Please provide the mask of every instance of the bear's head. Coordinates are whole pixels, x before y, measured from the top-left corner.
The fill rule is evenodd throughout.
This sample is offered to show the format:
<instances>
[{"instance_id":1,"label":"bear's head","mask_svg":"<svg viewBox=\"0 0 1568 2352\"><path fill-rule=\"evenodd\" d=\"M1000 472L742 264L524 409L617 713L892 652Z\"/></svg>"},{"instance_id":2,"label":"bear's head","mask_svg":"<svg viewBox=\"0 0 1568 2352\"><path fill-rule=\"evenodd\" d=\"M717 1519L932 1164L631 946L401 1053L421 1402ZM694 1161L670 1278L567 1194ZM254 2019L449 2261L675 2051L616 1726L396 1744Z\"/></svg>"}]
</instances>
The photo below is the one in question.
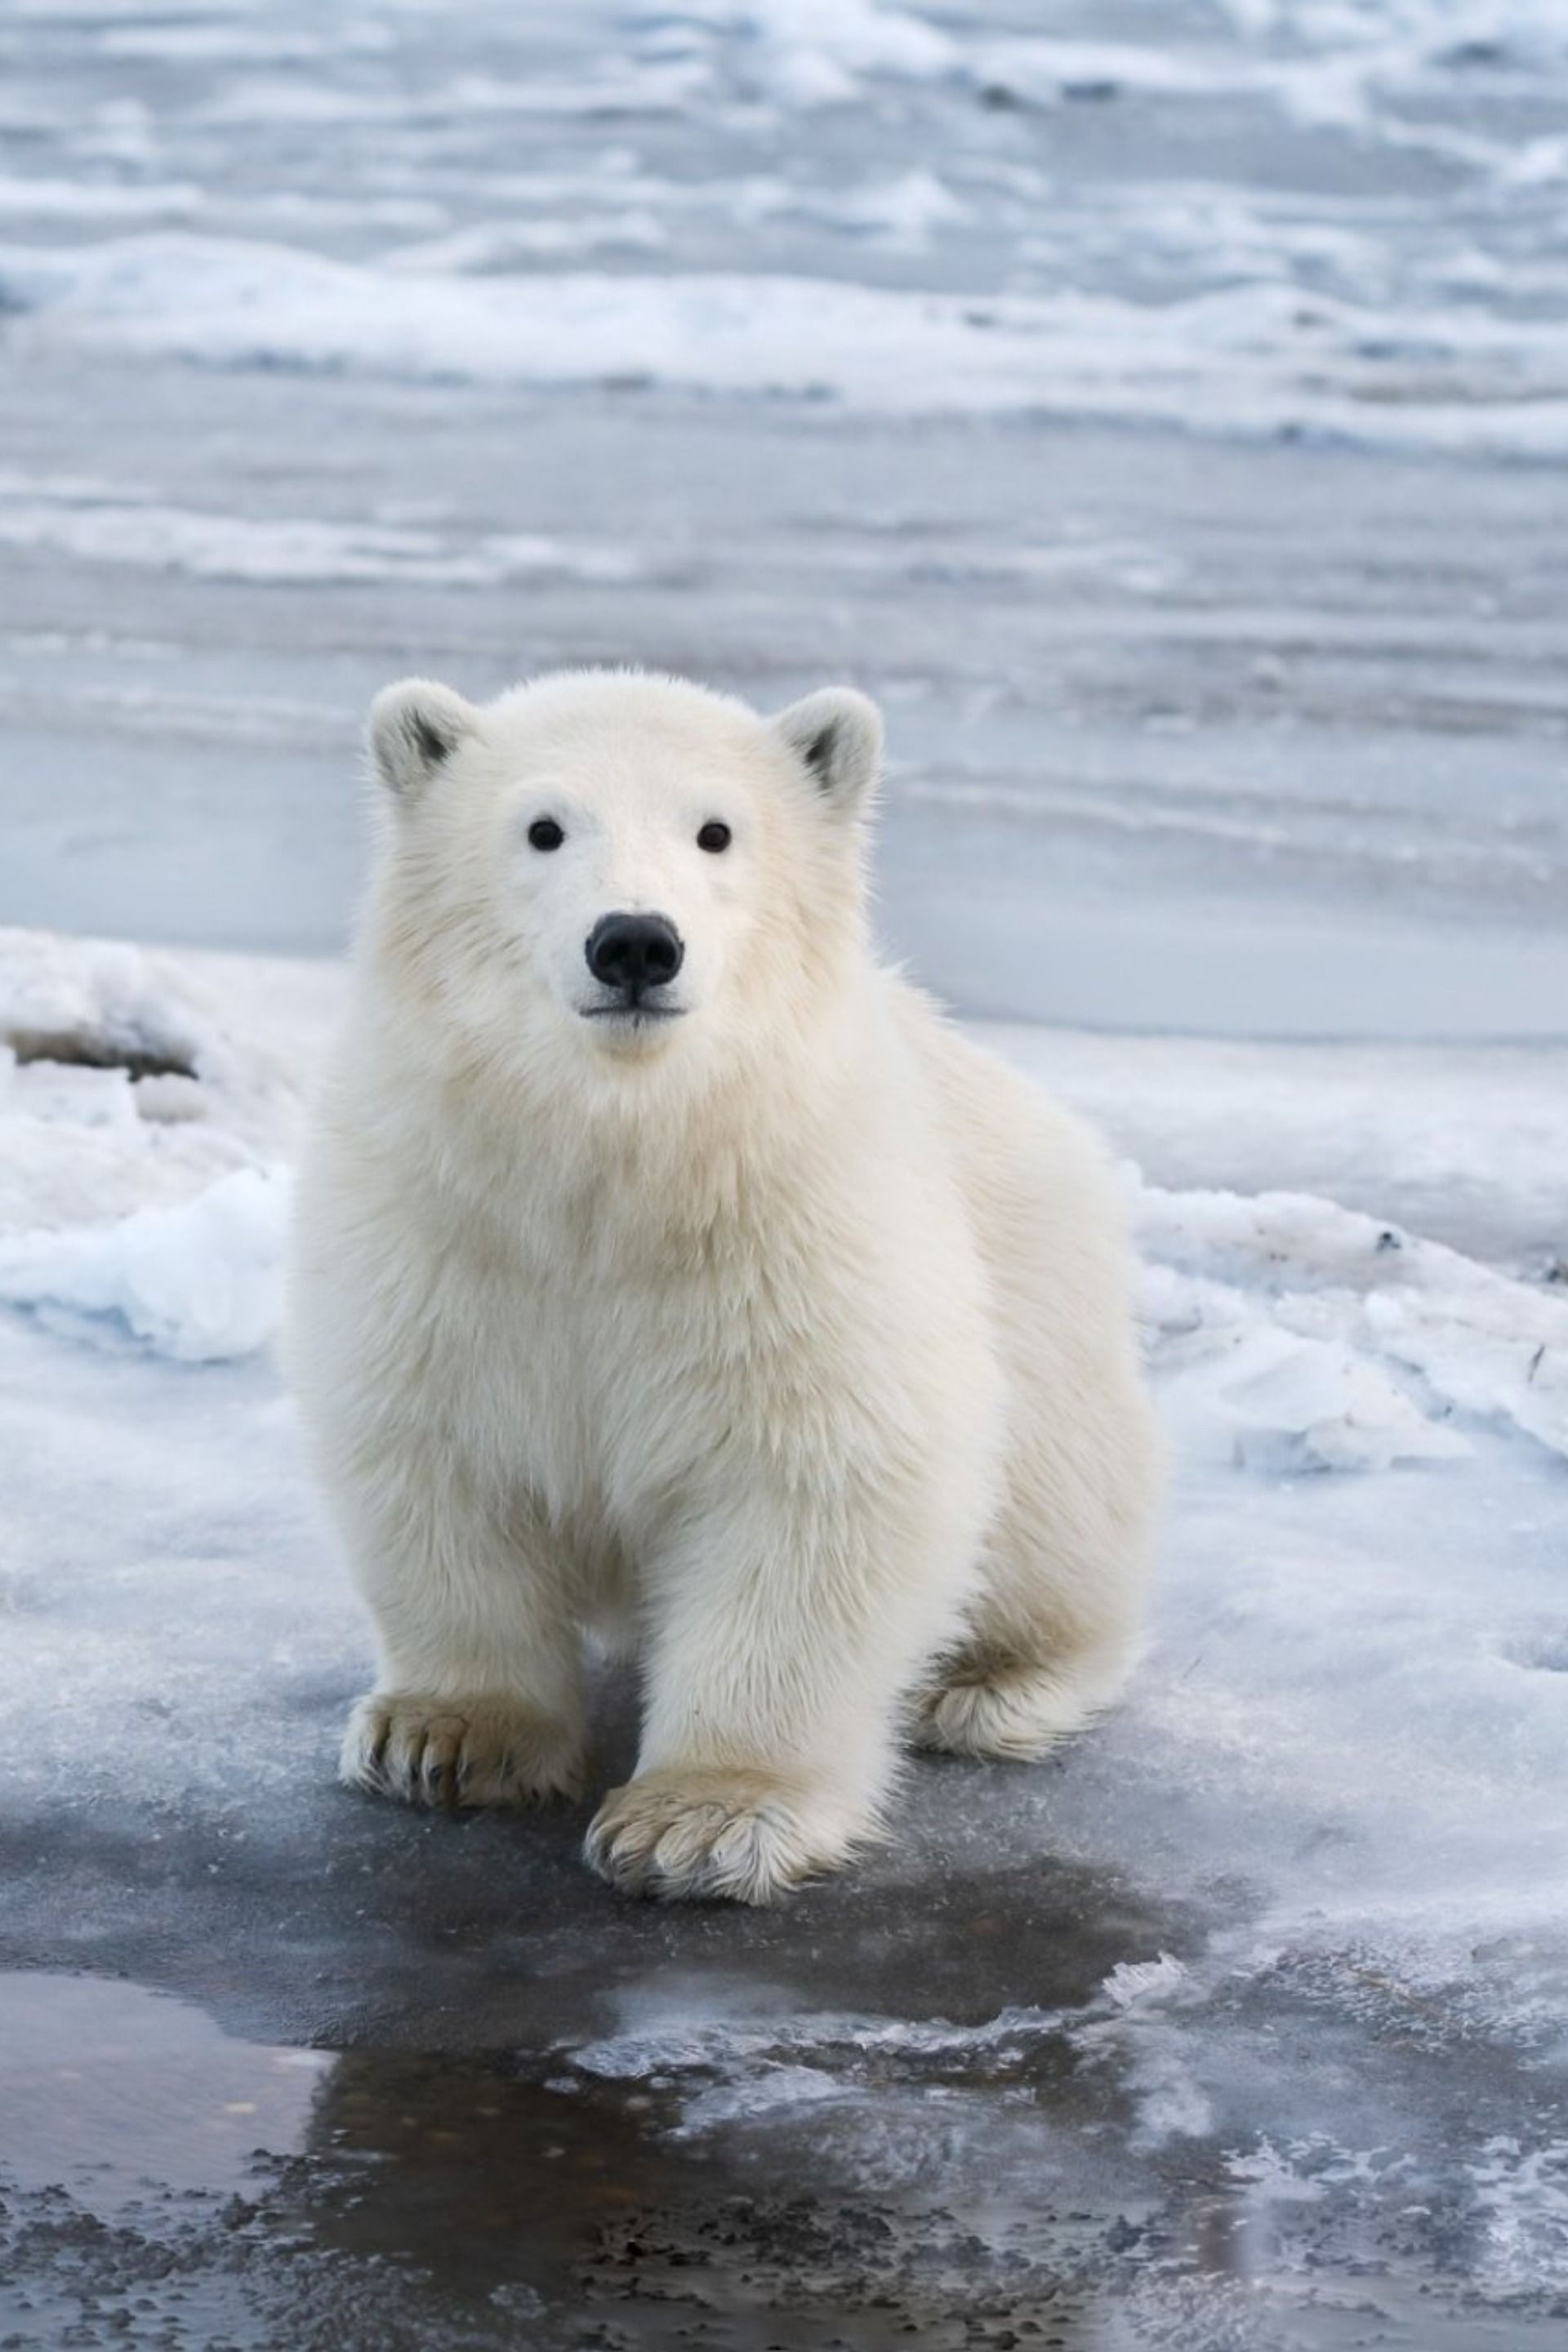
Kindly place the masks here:
<instances>
[{"instance_id":1,"label":"bear's head","mask_svg":"<svg viewBox=\"0 0 1568 2352\"><path fill-rule=\"evenodd\" d=\"M863 824L878 776L882 729L875 704L848 688L822 689L772 718L695 685L637 673L588 671L545 677L479 707L432 681L411 679L384 689L369 715L370 758L388 797L372 926L380 950L467 1062L621 1087L652 1068L698 1077L785 1045L827 1016L865 943Z\"/></svg>"}]
</instances>

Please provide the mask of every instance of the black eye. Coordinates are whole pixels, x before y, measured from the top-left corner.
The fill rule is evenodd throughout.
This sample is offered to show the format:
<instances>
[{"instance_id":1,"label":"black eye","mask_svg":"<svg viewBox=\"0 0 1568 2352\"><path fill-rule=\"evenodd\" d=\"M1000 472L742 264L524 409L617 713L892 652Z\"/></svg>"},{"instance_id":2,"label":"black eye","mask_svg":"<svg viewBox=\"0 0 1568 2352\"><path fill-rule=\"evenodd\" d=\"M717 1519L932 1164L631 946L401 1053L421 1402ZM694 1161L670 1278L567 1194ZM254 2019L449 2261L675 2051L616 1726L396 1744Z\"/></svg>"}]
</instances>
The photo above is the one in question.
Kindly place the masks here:
<instances>
[{"instance_id":1,"label":"black eye","mask_svg":"<svg viewBox=\"0 0 1568 2352\"><path fill-rule=\"evenodd\" d=\"M565 837L562 827L553 818L544 817L534 821L528 829L528 840L535 850L545 852L556 850L563 845Z\"/></svg>"},{"instance_id":2,"label":"black eye","mask_svg":"<svg viewBox=\"0 0 1568 2352\"><path fill-rule=\"evenodd\" d=\"M701 827L697 835L698 845L705 851L715 854L721 852L729 846L732 837L731 829L724 822L710 821Z\"/></svg>"}]
</instances>

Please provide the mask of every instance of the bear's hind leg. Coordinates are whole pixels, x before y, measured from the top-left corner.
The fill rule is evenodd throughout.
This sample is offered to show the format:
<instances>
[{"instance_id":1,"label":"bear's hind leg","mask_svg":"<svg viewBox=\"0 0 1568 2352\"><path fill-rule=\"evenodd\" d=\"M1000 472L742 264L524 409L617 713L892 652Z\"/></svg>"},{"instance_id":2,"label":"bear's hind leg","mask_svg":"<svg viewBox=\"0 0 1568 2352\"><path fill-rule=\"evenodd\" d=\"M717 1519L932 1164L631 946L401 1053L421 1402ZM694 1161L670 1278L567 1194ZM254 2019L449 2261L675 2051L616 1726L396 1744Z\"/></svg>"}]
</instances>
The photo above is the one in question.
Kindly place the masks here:
<instances>
[{"instance_id":1,"label":"bear's hind leg","mask_svg":"<svg viewBox=\"0 0 1568 2352\"><path fill-rule=\"evenodd\" d=\"M967 1640L937 1668L918 1697L909 1734L913 1745L968 1756L1028 1760L1080 1729L1118 1697L1138 1654L1148 1584L1150 1521L1158 1475L1158 1441L1146 1409L1135 1395L1125 1416L1120 1479L1093 1479L1093 1453L1084 1466L1038 1444L1013 1463L1007 1501L988 1540Z\"/></svg>"},{"instance_id":2,"label":"bear's hind leg","mask_svg":"<svg viewBox=\"0 0 1568 2352\"><path fill-rule=\"evenodd\" d=\"M963 1112L970 1204L991 1275L994 1342L1008 1382L1004 1501L985 1537L963 1638L925 1677L906 1730L914 1744L970 1756L1029 1759L1078 1731L1117 1697L1138 1654L1150 1580L1152 1524L1162 1483L1163 1441L1142 1376L1136 1334L1131 1257L1121 1231L1120 1181L1100 1146L1071 1119L1001 1068L954 1062L950 1077Z\"/></svg>"}]
</instances>

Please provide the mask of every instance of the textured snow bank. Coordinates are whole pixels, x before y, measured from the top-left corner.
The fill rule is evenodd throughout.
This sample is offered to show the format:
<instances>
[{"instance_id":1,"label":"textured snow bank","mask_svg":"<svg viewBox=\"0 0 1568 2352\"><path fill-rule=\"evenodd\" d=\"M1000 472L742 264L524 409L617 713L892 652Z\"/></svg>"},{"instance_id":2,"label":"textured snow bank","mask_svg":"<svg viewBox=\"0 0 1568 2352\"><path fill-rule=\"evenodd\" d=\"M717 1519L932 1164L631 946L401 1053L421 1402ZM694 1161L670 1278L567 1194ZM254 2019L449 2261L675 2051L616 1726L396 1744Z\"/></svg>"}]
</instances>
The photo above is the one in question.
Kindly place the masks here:
<instances>
[{"instance_id":1,"label":"textured snow bank","mask_svg":"<svg viewBox=\"0 0 1568 2352\"><path fill-rule=\"evenodd\" d=\"M1323 293L1307 308L1295 289L1268 282L1222 288L1157 307L1099 291L970 298L785 276L558 274L489 280L422 277L264 243L165 233L73 247L0 247L0 301L43 335L228 367L291 367L421 379L552 384L637 380L716 393L830 397L850 408L889 414L1035 412L1151 420L1247 434L1304 425L1388 446L1555 453L1568 446L1568 357L1554 329L1530 319L1406 313L1394 333L1377 308Z\"/></svg>"},{"instance_id":2,"label":"textured snow bank","mask_svg":"<svg viewBox=\"0 0 1568 2352\"><path fill-rule=\"evenodd\" d=\"M491 586L519 580L574 578L604 583L636 577L639 565L621 549L570 543L540 534L489 534L458 542L426 528L336 523L311 517L258 519L202 512L127 494L105 484L0 473L0 547L63 552L89 562L179 572L201 579L320 584L361 582L401 582L442 586Z\"/></svg>"},{"instance_id":3,"label":"textured snow bank","mask_svg":"<svg viewBox=\"0 0 1568 2352\"><path fill-rule=\"evenodd\" d=\"M924 19L876 0L680 0L672 7L658 0L644 0L632 13L635 20L667 40L671 26L723 43L726 60L740 81L785 106L812 106L853 100L868 76L924 80L957 71L963 53L955 38Z\"/></svg>"},{"instance_id":4,"label":"textured snow bank","mask_svg":"<svg viewBox=\"0 0 1568 2352\"><path fill-rule=\"evenodd\" d=\"M95 1337L120 1328L162 1355L182 1361L208 1361L248 1354L264 1345L277 1328L287 1188L280 1177L247 1168L219 1180L182 1207L140 1210L113 1224L0 1238L0 1300L35 1309L44 1322L68 1334Z\"/></svg>"},{"instance_id":5,"label":"textured snow bank","mask_svg":"<svg viewBox=\"0 0 1568 2352\"><path fill-rule=\"evenodd\" d=\"M1082 0L1042 13L998 4L926 11L879 0L595 0L572 11L466 11L371 0L348 23L287 4L236 25L124 21L93 42L51 37L48 8L22 10L11 108L34 170L0 179L0 307L36 313L7 334L108 342L226 366L290 366L510 382L643 381L736 394L784 393L890 411L1033 409L1166 421L1215 435L1323 429L1375 444L1559 454L1568 442L1560 216L1568 152L1561 129L1568 62L1562 11L1530 0L1402 0L1397 8L1252 0L1197 9L1096 10ZM107 37L125 120L90 140ZM603 253L630 271L545 278L541 268ZM933 292L909 290L909 254L931 253Z\"/></svg>"},{"instance_id":6,"label":"textured snow bank","mask_svg":"<svg viewBox=\"0 0 1568 2352\"><path fill-rule=\"evenodd\" d=\"M115 1345L132 1340L176 1360L211 1360L254 1352L275 1330L287 1189L281 1165L292 1148L307 1067L333 987L323 975L216 958L167 958L126 946L0 930L0 1299L75 1336Z\"/></svg>"},{"instance_id":7,"label":"textured snow bank","mask_svg":"<svg viewBox=\"0 0 1568 2352\"><path fill-rule=\"evenodd\" d=\"M1452 1458L1471 1449L1450 1418L1457 1413L1505 1421L1559 1454L1568 1454L1568 1296L1498 1275L1444 1247L1322 1201L1294 1194L1169 1193L1147 1187L1141 1196L1140 1236L1153 1261L1148 1297L1164 1362L1183 1390L1201 1391L1214 1421L1211 1436L1231 1428L1238 1461L1279 1472L1317 1468L1387 1468L1394 1461Z\"/></svg>"}]
</instances>

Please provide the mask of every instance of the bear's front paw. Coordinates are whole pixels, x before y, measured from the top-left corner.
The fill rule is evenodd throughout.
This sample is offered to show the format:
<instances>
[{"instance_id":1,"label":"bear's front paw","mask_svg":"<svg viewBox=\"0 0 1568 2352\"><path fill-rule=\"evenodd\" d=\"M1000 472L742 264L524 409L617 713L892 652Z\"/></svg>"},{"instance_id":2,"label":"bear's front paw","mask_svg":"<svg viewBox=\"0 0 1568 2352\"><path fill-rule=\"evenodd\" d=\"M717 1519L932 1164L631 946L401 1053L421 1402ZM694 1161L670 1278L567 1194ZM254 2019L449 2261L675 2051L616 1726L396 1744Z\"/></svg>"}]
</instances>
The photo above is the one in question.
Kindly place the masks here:
<instances>
[{"instance_id":1,"label":"bear's front paw","mask_svg":"<svg viewBox=\"0 0 1568 2352\"><path fill-rule=\"evenodd\" d=\"M667 1899L728 1900L767 1905L816 1870L841 1858L846 1842L813 1832L801 1792L763 1769L693 1769L651 1772L608 1794L589 1828L584 1853L592 1868L623 1891Z\"/></svg>"},{"instance_id":2,"label":"bear's front paw","mask_svg":"<svg viewBox=\"0 0 1568 2352\"><path fill-rule=\"evenodd\" d=\"M582 1740L575 1731L502 1696L447 1697L416 1692L378 1692L360 1699L353 1709L341 1750L340 1777L350 1785L418 1804L448 1808L519 1807L582 1793Z\"/></svg>"}]
</instances>

